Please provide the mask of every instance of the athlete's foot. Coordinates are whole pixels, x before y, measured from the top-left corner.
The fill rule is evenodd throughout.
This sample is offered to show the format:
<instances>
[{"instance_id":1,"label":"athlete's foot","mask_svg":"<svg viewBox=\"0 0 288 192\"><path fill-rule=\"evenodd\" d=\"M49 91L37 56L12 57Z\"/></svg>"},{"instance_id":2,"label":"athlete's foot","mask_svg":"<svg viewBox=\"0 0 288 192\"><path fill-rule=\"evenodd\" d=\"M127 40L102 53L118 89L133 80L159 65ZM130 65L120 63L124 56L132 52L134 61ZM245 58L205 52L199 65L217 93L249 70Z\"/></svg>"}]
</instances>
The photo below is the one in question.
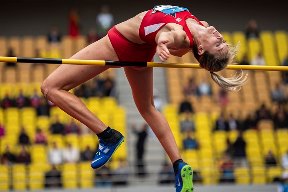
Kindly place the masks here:
<instances>
[{"instance_id":1,"label":"athlete's foot","mask_svg":"<svg viewBox=\"0 0 288 192\"><path fill-rule=\"evenodd\" d=\"M109 161L113 154L122 143L124 141L124 137L120 132L116 131L115 134L117 134L116 139L117 137L117 140L112 142L110 141L104 141L103 139L99 139L99 146L92 162L91 161L91 166L94 170L95 169L102 167L105 163Z\"/></svg>"},{"instance_id":2,"label":"athlete's foot","mask_svg":"<svg viewBox=\"0 0 288 192\"><path fill-rule=\"evenodd\" d=\"M193 192L193 171L191 167L191 166L184 162L180 162L182 163L179 163L176 175L175 176L175 182L176 192Z\"/></svg>"}]
</instances>

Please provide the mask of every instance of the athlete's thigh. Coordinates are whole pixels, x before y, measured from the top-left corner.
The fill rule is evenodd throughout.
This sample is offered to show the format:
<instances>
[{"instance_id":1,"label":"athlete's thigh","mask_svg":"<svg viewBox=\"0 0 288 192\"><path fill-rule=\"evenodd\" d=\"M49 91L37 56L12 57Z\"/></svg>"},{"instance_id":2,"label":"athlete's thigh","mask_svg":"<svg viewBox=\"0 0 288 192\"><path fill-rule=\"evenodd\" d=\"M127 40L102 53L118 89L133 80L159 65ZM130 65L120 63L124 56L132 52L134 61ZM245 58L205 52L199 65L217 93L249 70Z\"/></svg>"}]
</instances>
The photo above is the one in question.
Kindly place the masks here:
<instances>
[{"instance_id":1,"label":"athlete's thigh","mask_svg":"<svg viewBox=\"0 0 288 192\"><path fill-rule=\"evenodd\" d=\"M62 64L54 71L50 74L46 80L53 84L54 87L58 87L67 90L71 89L88 80L104 71L109 68L105 66L83 65L76 65ZM109 41L107 36L102 39L84 48L71 57L71 59L89 60L93 59L98 60L118 60L117 56Z\"/></svg>"},{"instance_id":2,"label":"athlete's thigh","mask_svg":"<svg viewBox=\"0 0 288 192\"><path fill-rule=\"evenodd\" d=\"M153 98L153 68L144 68L140 70L128 67L125 67L125 73L131 87L133 96L135 103L139 110L144 109L144 110L152 106L150 104L154 105Z\"/></svg>"}]
</instances>

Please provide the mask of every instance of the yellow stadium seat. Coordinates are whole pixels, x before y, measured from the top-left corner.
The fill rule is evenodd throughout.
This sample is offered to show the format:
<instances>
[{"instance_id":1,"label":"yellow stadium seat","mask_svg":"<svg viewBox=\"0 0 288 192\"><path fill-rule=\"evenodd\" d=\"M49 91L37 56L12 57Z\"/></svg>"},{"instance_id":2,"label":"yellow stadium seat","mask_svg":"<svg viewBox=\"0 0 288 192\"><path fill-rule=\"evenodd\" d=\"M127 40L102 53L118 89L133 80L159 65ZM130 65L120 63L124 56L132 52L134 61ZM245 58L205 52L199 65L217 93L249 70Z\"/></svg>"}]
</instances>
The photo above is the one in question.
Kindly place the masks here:
<instances>
[{"instance_id":1,"label":"yellow stadium seat","mask_svg":"<svg viewBox=\"0 0 288 192\"><path fill-rule=\"evenodd\" d=\"M278 59L276 55L276 49L274 40L272 32L264 31L262 31L260 36L263 48L263 54L266 61L266 65L275 66L275 65L279 65Z\"/></svg>"},{"instance_id":2,"label":"yellow stadium seat","mask_svg":"<svg viewBox=\"0 0 288 192\"><path fill-rule=\"evenodd\" d=\"M216 151L214 151L218 153L216 154L220 156L227 148L227 133L224 131L216 131L213 135L213 139L214 143L213 145Z\"/></svg>"},{"instance_id":3,"label":"yellow stadium seat","mask_svg":"<svg viewBox=\"0 0 288 192\"><path fill-rule=\"evenodd\" d=\"M4 125L4 113L2 108L0 108L0 124Z\"/></svg>"},{"instance_id":4,"label":"yellow stadium seat","mask_svg":"<svg viewBox=\"0 0 288 192\"><path fill-rule=\"evenodd\" d=\"M20 125L24 127L28 134L31 138L31 139L34 138L36 127L36 113L35 109L31 107L27 107L20 110Z\"/></svg>"},{"instance_id":5,"label":"yellow stadium seat","mask_svg":"<svg viewBox=\"0 0 288 192\"><path fill-rule=\"evenodd\" d=\"M64 146L64 140L62 135L50 135L48 138L49 146L51 147L54 142L56 143L59 148L63 148Z\"/></svg>"},{"instance_id":6,"label":"yellow stadium seat","mask_svg":"<svg viewBox=\"0 0 288 192\"><path fill-rule=\"evenodd\" d=\"M247 168L242 167L240 168L235 168L234 175L235 175L235 179L237 184L246 184L246 185L250 183L250 181L251 177L250 179L249 169Z\"/></svg>"},{"instance_id":7,"label":"yellow stadium seat","mask_svg":"<svg viewBox=\"0 0 288 192\"><path fill-rule=\"evenodd\" d=\"M42 130L43 132L48 133L49 133L50 124L50 120L49 117L45 116L40 116L36 118L36 126Z\"/></svg>"},{"instance_id":8,"label":"yellow stadium seat","mask_svg":"<svg viewBox=\"0 0 288 192\"><path fill-rule=\"evenodd\" d=\"M82 35L81 37L81 35L79 36L75 39L76 45L74 47L74 52L73 50L74 53L78 52L78 51L86 46L87 46L86 39L86 37Z\"/></svg>"},{"instance_id":9,"label":"yellow stadium seat","mask_svg":"<svg viewBox=\"0 0 288 192\"><path fill-rule=\"evenodd\" d=\"M93 188L94 184L94 171L95 170L91 169L91 166L89 162L88 163L84 162L86 163L80 163L79 166L79 175L80 179L79 184L80 182L80 188Z\"/></svg>"},{"instance_id":10,"label":"yellow stadium seat","mask_svg":"<svg viewBox=\"0 0 288 192\"><path fill-rule=\"evenodd\" d=\"M277 179L281 178L282 174L282 168L280 167L271 167L267 169L267 178L269 183L273 182L273 180L279 178Z\"/></svg>"},{"instance_id":11,"label":"yellow stadium seat","mask_svg":"<svg viewBox=\"0 0 288 192\"><path fill-rule=\"evenodd\" d=\"M224 39L228 44L232 44L233 42L231 34L228 32L222 32L223 37Z\"/></svg>"},{"instance_id":12,"label":"yellow stadium seat","mask_svg":"<svg viewBox=\"0 0 288 192\"><path fill-rule=\"evenodd\" d=\"M78 148L79 148L79 136L75 134L69 134L64 137L65 141L65 142L70 143L73 147Z\"/></svg>"},{"instance_id":13,"label":"yellow stadium seat","mask_svg":"<svg viewBox=\"0 0 288 192\"><path fill-rule=\"evenodd\" d=\"M248 58L251 60L255 58L258 54L260 51L262 54L261 49L261 45L259 40L257 39L249 39L248 42L248 50L249 50L248 54Z\"/></svg>"},{"instance_id":14,"label":"yellow stadium seat","mask_svg":"<svg viewBox=\"0 0 288 192\"><path fill-rule=\"evenodd\" d=\"M5 165L0 165L0 191L9 191L10 180L9 173L9 167Z\"/></svg>"},{"instance_id":15,"label":"yellow stadium seat","mask_svg":"<svg viewBox=\"0 0 288 192\"><path fill-rule=\"evenodd\" d=\"M215 171L215 168L213 167L208 168L202 167L201 171L201 175L203 178L203 184L208 185L216 184L218 182L219 178L219 171Z\"/></svg>"},{"instance_id":16,"label":"yellow stadium seat","mask_svg":"<svg viewBox=\"0 0 288 192\"><path fill-rule=\"evenodd\" d=\"M34 144L36 145L31 146L31 158L33 163L36 164L40 163L40 164L48 162L47 161L47 151L46 146L42 145Z\"/></svg>"},{"instance_id":17,"label":"yellow stadium seat","mask_svg":"<svg viewBox=\"0 0 288 192\"><path fill-rule=\"evenodd\" d=\"M277 50L278 56L280 63L282 63L287 55L288 51L288 45L287 41L288 42L286 31L276 31L275 34L275 38Z\"/></svg>"},{"instance_id":18,"label":"yellow stadium seat","mask_svg":"<svg viewBox=\"0 0 288 192\"><path fill-rule=\"evenodd\" d=\"M183 156L186 162L192 166L194 170L200 170L200 165L198 157L198 151L194 150L184 150L183 152Z\"/></svg>"},{"instance_id":19,"label":"yellow stadium seat","mask_svg":"<svg viewBox=\"0 0 288 192\"><path fill-rule=\"evenodd\" d=\"M62 48L62 52L63 58L70 58L72 56L73 52L73 46L74 42L72 38L69 36L64 36L61 42Z\"/></svg>"},{"instance_id":20,"label":"yellow stadium seat","mask_svg":"<svg viewBox=\"0 0 288 192\"><path fill-rule=\"evenodd\" d=\"M7 135L3 138L1 138L0 143L0 152L2 153L4 150L5 152L6 146L9 146L11 151L14 151L16 146L17 146L18 142L18 135L14 134L15 135Z\"/></svg>"},{"instance_id":21,"label":"yellow stadium seat","mask_svg":"<svg viewBox=\"0 0 288 192\"><path fill-rule=\"evenodd\" d=\"M68 123L70 121L71 117L62 110L61 109L57 107L54 107L50 109L50 114L53 120L52 121L54 122L56 117L58 117L60 122L63 123Z\"/></svg>"},{"instance_id":22,"label":"yellow stadium seat","mask_svg":"<svg viewBox=\"0 0 288 192\"><path fill-rule=\"evenodd\" d=\"M252 167L251 171L252 179L252 183L255 184L266 184L266 175L265 168L263 167Z\"/></svg>"},{"instance_id":23,"label":"yellow stadium seat","mask_svg":"<svg viewBox=\"0 0 288 192\"><path fill-rule=\"evenodd\" d=\"M26 184L27 186L26 182L27 178L26 169L25 165L15 164L17 165L13 165L12 170L12 178L13 182L12 185L14 190L25 190L26 188Z\"/></svg>"},{"instance_id":24,"label":"yellow stadium seat","mask_svg":"<svg viewBox=\"0 0 288 192\"><path fill-rule=\"evenodd\" d=\"M236 59L239 61L241 61L245 53L248 53L247 47L247 43L246 38L243 32L237 31L238 32L234 32L232 35L233 40L233 44L236 45L239 43L240 47L239 45L239 50L237 56L236 54Z\"/></svg>"},{"instance_id":25,"label":"yellow stadium seat","mask_svg":"<svg viewBox=\"0 0 288 192\"><path fill-rule=\"evenodd\" d=\"M100 104L100 99L97 97L92 97L88 98L87 102L87 106L89 110L95 114L98 114L98 111L101 111Z\"/></svg>"},{"instance_id":26,"label":"yellow stadium seat","mask_svg":"<svg viewBox=\"0 0 288 192\"><path fill-rule=\"evenodd\" d=\"M87 134L85 135L81 135L80 138L80 150L82 151L87 147L85 146L89 146L92 150L95 150L97 146L98 140L95 135L91 134Z\"/></svg>"},{"instance_id":27,"label":"yellow stadium seat","mask_svg":"<svg viewBox=\"0 0 288 192\"><path fill-rule=\"evenodd\" d=\"M43 189L45 184L44 185L45 179L45 173L48 169L46 168L48 167L47 164L44 168L44 166L34 165L33 164L29 166L28 170L29 176L28 185L30 190L39 190Z\"/></svg>"},{"instance_id":28,"label":"yellow stadium seat","mask_svg":"<svg viewBox=\"0 0 288 192\"><path fill-rule=\"evenodd\" d=\"M78 176L77 172L78 172L76 164L68 163L67 163L63 165L62 178L63 187L66 188L73 189L77 188L78 184Z\"/></svg>"}]
</instances>

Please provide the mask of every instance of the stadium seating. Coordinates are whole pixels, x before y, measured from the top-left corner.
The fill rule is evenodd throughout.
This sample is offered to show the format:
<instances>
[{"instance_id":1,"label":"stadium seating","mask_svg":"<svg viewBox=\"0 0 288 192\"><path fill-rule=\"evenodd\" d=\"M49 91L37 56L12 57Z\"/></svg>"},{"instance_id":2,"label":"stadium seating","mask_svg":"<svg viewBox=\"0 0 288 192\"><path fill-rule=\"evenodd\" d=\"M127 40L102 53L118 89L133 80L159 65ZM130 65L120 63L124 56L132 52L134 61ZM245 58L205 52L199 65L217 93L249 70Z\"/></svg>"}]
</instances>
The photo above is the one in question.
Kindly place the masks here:
<instances>
[{"instance_id":1,"label":"stadium seating","mask_svg":"<svg viewBox=\"0 0 288 192\"><path fill-rule=\"evenodd\" d=\"M238 135L237 131L226 132L222 131L213 132L213 126L222 109L218 102L218 93L220 89L211 79L208 72L201 70L173 69L165 69L166 73L169 99L169 104L165 106L164 112L184 159L191 164L194 169L200 172L204 184L218 184L220 176L218 162L227 147L226 140L234 141ZM51 147L53 142L57 143L58 147L63 148L67 142L83 151L88 145L93 151L97 148L98 140L94 134L77 135L73 134L63 135L51 135L49 129L57 115L62 123L69 123L72 118L57 107L51 107L50 116L37 116L35 108L27 107L20 109L16 108L0 109L0 122L6 127L6 136L0 140L0 154L2 154L8 145L14 153L19 151L18 136L22 126L24 127L33 142L36 128L40 128L48 137L48 145L33 144L28 148L31 155L32 163L28 166L17 164L10 166L0 165L0 191L7 191L11 185L14 190L39 190L45 187L44 174L50 168L46 153ZM244 138L247 144L246 149L247 153L248 167L236 167L234 172L236 184L260 184L271 183L276 178L281 176L283 170L280 166L265 168L264 156L271 150L276 156L278 161L288 149L288 130L275 130L271 121L261 121L258 125L258 130L248 130L244 132ZM229 105L225 108L227 113L238 114L240 108L243 117L255 110L263 103L272 109L274 105L270 98L270 92L281 79L281 72L246 72L249 76L247 83L242 90L236 93L228 93ZM263 53L267 65L279 65L287 55L288 51L287 35L285 31L272 32L268 31L262 32L260 38L247 40L243 32L238 31L234 32L224 32L223 35L227 42L236 45L240 41L240 46L236 58L239 62L247 52L249 59L254 58L259 52ZM0 101L7 94L15 98L22 90L25 96L32 96L35 90L40 95L40 84L49 73L57 67L57 65L19 65L15 68L6 68L0 62ZM33 37L28 36L22 38L16 37L0 38L0 55L6 55L6 47L12 47L18 56L35 57L35 50L39 48L41 57L59 57L68 58L86 45L85 37L81 36L75 39L65 36L59 47L50 47L45 36ZM194 77L196 84L205 79L212 85L213 96L205 96L200 99L195 96L189 96L189 100L193 103L195 112L190 118L195 122L196 128L195 135L199 142L200 148L196 150L184 150L182 141L185 135L180 132L179 120L183 117L178 114L178 105L184 97L183 88L188 82L190 77ZM95 97L81 98L88 108L104 122L119 130L127 137L125 109L119 106L115 98L107 97L101 98ZM78 163L65 163L59 167L62 174L63 187L68 189L83 188L90 188L94 186L95 176L89 162L80 162ZM118 167L118 161L128 157L126 143L124 143L113 156L111 164L112 169ZM177 63L191 63L196 61L191 52L181 58L175 57L170 57L168 62ZM100 78L109 77L115 78L115 70L109 70L99 76ZM233 72L224 70L221 74L231 76Z\"/></svg>"}]
</instances>

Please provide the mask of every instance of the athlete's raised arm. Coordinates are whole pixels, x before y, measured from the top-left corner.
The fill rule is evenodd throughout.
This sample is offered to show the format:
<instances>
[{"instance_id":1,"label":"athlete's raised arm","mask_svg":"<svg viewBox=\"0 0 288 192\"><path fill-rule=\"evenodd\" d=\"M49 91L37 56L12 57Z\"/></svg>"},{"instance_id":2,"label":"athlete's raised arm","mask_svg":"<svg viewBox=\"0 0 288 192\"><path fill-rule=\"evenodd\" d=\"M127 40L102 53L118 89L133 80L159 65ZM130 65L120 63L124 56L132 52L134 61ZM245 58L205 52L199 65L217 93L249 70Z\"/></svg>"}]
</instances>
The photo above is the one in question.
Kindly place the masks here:
<instances>
[{"instance_id":1,"label":"athlete's raised arm","mask_svg":"<svg viewBox=\"0 0 288 192\"><path fill-rule=\"evenodd\" d=\"M175 54L177 54L176 51L176 50L185 48L186 46L189 47L189 42L188 44L186 33L182 30L170 30L172 31L168 31L160 32L158 36L156 36L156 39L157 47L156 51L162 61L166 61L169 57L171 53L170 53L169 49L174 50ZM176 55L179 56L181 55Z\"/></svg>"}]
</instances>

